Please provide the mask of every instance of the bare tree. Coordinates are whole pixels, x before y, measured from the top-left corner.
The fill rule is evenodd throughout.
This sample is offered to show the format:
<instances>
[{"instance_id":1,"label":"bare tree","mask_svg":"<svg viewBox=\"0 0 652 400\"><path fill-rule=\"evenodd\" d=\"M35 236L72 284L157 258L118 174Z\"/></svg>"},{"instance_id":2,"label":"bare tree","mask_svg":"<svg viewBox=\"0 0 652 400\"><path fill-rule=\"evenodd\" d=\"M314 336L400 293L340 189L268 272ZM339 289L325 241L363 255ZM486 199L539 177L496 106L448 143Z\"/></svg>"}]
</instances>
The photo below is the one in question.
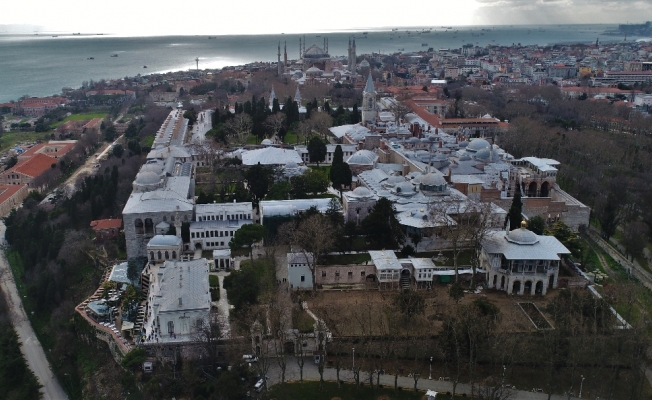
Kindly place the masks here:
<instances>
[{"instance_id":1,"label":"bare tree","mask_svg":"<svg viewBox=\"0 0 652 400\"><path fill-rule=\"evenodd\" d=\"M236 145L241 146L246 145L248 140L251 135L253 124L253 120L249 115L244 113L237 114L225 123L225 127L230 137L230 141Z\"/></svg>"},{"instance_id":2,"label":"bare tree","mask_svg":"<svg viewBox=\"0 0 652 400\"><path fill-rule=\"evenodd\" d=\"M326 138L329 131L328 130L332 125L333 121L332 117L326 112L314 112L310 118L312 131L316 132L322 136L322 137Z\"/></svg>"},{"instance_id":3,"label":"bare tree","mask_svg":"<svg viewBox=\"0 0 652 400\"><path fill-rule=\"evenodd\" d=\"M267 117L265 121L265 126L271 131L274 138L276 138L278 133L285 124L286 115L282 113L275 113L277 114L272 114Z\"/></svg>"},{"instance_id":4,"label":"bare tree","mask_svg":"<svg viewBox=\"0 0 652 400\"><path fill-rule=\"evenodd\" d=\"M315 278L315 270L317 265L319 265L320 257L334 246L336 231L331 222L326 216L319 214L314 214L300 221L298 225L292 222L282 225L279 229L279 237L285 237L290 244L298 246L306 258L310 271L311 269L313 291L316 289Z\"/></svg>"}]
</instances>

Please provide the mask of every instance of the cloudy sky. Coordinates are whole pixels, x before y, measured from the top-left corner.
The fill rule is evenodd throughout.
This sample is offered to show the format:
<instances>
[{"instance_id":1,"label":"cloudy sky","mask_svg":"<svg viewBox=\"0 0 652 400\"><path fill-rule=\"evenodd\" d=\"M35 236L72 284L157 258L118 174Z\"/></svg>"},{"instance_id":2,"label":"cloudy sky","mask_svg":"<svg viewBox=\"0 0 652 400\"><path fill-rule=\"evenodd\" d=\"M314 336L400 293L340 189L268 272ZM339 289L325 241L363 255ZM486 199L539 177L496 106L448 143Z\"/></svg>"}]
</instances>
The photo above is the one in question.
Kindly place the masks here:
<instances>
[{"instance_id":1,"label":"cloudy sky","mask_svg":"<svg viewBox=\"0 0 652 400\"><path fill-rule=\"evenodd\" d=\"M652 0L423 0L419 2L399 2L386 0L368 1L334 0L326 2L290 0L273 1L253 0L240 1L198 0L183 2L140 0L61 0L57 1L22 0L6 2L0 14L0 31L15 31L16 27L11 28L3 25L23 25L23 30L31 33L36 25L45 31L96 33L100 32L126 35L215 34L242 34L314 32L399 26L413 26L527 24L610 23L639 23L652 18Z\"/></svg>"}]
</instances>

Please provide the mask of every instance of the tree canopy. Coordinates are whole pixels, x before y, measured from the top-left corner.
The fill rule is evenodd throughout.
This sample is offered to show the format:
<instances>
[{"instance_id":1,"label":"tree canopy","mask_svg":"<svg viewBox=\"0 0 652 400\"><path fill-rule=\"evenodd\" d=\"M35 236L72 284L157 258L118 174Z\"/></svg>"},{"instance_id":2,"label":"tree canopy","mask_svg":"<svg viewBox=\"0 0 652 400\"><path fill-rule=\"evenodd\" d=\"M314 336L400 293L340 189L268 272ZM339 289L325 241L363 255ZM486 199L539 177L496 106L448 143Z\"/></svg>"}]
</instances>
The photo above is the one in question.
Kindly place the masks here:
<instances>
[{"instance_id":1,"label":"tree canopy","mask_svg":"<svg viewBox=\"0 0 652 400\"><path fill-rule=\"evenodd\" d=\"M314 162L318 164L326 159L327 149L326 145L321 138L315 136L310 139L307 148L311 162Z\"/></svg>"},{"instance_id":2,"label":"tree canopy","mask_svg":"<svg viewBox=\"0 0 652 400\"><path fill-rule=\"evenodd\" d=\"M267 233L267 230L264 226L256 224L246 224L239 228L235 233L233 237L229 242L229 246L231 250L235 250L243 247L247 247L250 252L253 245L263 239ZM253 260L253 255L251 255L251 256Z\"/></svg>"},{"instance_id":3,"label":"tree canopy","mask_svg":"<svg viewBox=\"0 0 652 400\"><path fill-rule=\"evenodd\" d=\"M395 216L396 211L391 201L384 197L381 197L374 206L371 212L362 222L362 226L364 231L372 242L379 248L396 249L404 240L403 232L398 221Z\"/></svg>"}]
</instances>

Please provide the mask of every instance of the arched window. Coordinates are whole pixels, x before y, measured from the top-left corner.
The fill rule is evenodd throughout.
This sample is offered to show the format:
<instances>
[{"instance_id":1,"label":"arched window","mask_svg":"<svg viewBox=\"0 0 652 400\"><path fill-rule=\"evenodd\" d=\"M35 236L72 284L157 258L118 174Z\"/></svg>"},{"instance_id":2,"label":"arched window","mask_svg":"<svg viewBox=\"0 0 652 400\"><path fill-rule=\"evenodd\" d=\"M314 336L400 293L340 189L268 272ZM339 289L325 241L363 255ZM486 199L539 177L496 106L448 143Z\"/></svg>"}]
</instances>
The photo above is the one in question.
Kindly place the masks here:
<instances>
[{"instance_id":1,"label":"arched window","mask_svg":"<svg viewBox=\"0 0 652 400\"><path fill-rule=\"evenodd\" d=\"M143 234L144 232L144 225L142 220L140 219L136 219L134 223L136 232L136 234Z\"/></svg>"},{"instance_id":2,"label":"arched window","mask_svg":"<svg viewBox=\"0 0 652 400\"><path fill-rule=\"evenodd\" d=\"M150 259L153 260L154 260L154 253L152 250L150 253Z\"/></svg>"},{"instance_id":3,"label":"arched window","mask_svg":"<svg viewBox=\"0 0 652 400\"><path fill-rule=\"evenodd\" d=\"M172 257L173 259L177 259L177 256L176 251L172 251Z\"/></svg>"},{"instance_id":4,"label":"arched window","mask_svg":"<svg viewBox=\"0 0 652 400\"><path fill-rule=\"evenodd\" d=\"M163 221L166 222L167 222L167 216L164 215L163 217Z\"/></svg>"},{"instance_id":5,"label":"arched window","mask_svg":"<svg viewBox=\"0 0 652 400\"><path fill-rule=\"evenodd\" d=\"M169 253L166 249L165 254L165 259L168 260L169 258Z\"/></svg>"},{"instance_id":6,"label":"arched window","mask_svg":"<svg viewBox=\"0 0 652 400\"><path fill-rule=\"evenodd\" d=\"M158 259L160 260L162 259L162 255L161 251L158 251L158 252L157 256L158 254Z\"/></svg>"},{"instance_id":7,"label":"arched window","mask_svg":"<svg viewBox=\"0 0 652 400\"><path fill-rule=\"evenodd\" d=\"M148 234L152 234L154 229L153 228L153 222L151 218L147 218L146 220L145 218L145 233Z\"/></svg>"}]
</instances>

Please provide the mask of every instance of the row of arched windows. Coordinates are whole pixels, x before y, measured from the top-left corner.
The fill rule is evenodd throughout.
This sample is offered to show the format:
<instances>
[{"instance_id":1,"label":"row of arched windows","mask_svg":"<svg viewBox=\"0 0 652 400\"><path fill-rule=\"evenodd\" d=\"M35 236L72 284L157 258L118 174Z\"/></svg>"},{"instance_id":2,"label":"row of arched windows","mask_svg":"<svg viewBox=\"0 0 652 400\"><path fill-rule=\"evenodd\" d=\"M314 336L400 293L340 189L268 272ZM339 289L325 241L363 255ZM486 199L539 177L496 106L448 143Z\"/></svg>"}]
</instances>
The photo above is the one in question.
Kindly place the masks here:
<instances>
[{"instance_id":1,"label":"row of arched windows","mask_svg":"<svg viewBox=\"0 0 652 400\"><path fill-rule=\"evenodd\" d=\"M159 250L156 254L157 258L156 259L161 260L163 259L168 260L170 259L170 254L167 250L163 253ZM150 260L155 260L155 252L154 251L150 251ZM176 251L172 251L172 259L177 259L177 253Z\"/></svg>"}]
</instances>

